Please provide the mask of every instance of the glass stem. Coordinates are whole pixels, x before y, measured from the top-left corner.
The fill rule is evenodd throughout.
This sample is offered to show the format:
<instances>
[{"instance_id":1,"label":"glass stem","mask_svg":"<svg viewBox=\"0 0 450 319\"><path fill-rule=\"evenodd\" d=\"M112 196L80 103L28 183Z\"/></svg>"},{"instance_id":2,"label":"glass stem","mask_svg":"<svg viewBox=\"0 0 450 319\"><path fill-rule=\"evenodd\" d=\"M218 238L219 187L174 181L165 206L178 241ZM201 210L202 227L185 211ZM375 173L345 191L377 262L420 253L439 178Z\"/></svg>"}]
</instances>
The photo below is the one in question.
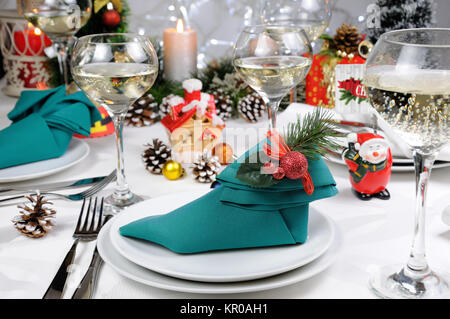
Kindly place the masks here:
<instances>
[{"instance_id":1,"label":"glass stem","mask_svg":"<svg viewBox=\"0 0 450 319\"><path fill-rule=\"evenodd\" d=\"M69 39L63 40L59 40L54 42L54 46L55 48L58 61L59 67L60 72L63 77L66 88L69 84L68 69L67 62L68 42L70 41L70 37Z\"/></svg>"},{"instance_id":2,"label":"glass stem","mask_svg":"<svg viewBox=\"0 0 450 319\"><path fill-rule=\"evenodd\" d=\"M119 200L123 200L128 198L131 193L128 186L125 175L124 167L123 144L123 139L122 135L123 127L123 123L125 118L125 114L116 115L116 113L113 117L113 121L115 129L116 136L117 158L117 169L116 173L117 177L116 182L116 186L114 192L113 197Z\"/></svg>"},{"instance_id":3,"label":"glass stem","mask_svg":"<svg viewBox=\"0 0 450 319\"><path fill-rule=\"evenodd\" d=\"M425 224L426 198L427 188L433 164L435 159L435 155L427 155L419 154L416 150L414 153L414 158L416 178L416 205L415 212L414 235L409 259L407 265L407 269L410 273L422 276L430 272L430 270L426 259L425 248Z\"/></svg>"},{"instance_id":4,"label":"glass stem","mask_svg":"<svg viewBox=\"0 0 450 319\"><path fill-rule=\"evenodd\" d=\"M277 113L281 99L274 100L270 99L269 98L268 104L268 112L269 126L269 130L276 129L277 125Z\"/></svg>"}]
</instances>

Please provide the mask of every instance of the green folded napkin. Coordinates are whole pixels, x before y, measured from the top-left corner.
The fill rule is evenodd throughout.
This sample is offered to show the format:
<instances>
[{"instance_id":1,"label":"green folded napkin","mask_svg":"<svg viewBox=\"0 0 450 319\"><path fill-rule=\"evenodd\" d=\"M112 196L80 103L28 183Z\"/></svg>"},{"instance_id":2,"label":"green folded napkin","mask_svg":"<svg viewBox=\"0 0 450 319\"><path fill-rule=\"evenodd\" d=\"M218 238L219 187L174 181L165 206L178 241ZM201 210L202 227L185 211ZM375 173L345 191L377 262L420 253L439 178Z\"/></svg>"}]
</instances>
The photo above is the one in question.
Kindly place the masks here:
<instances>
[{"instance_id":1,"label":"green folded napkin","mask_svg":"<svg viewBox=\"0 0 450 319\"><path fill-rule=\"evenodd\" d=\"M241 162L254 150L250 150L240 158L228 166L217 178L223 184L203 196L167 214L147 217L130 223L120 228L120 235L142 239L162 245L177 253L195 253L215 250L232 249L304 243L307 237L309 202L336 195L337 191L333 177L322 159L309 161L309 172L314 183L315 189L312 195L306 194L300 180L292 180L284 179L277 184L266 188L254 188L241 183L235 176Z\"/></svg>"},{"instance_id":2,"label":"green folded napkin","mask_svg":"<svg viewBox=\"0 0 450 319\"><path fill-rule=\"evenodd\" d=\"M23 91L14 109L8 114L8 118L12 121L11 125L0 132L0 169L8 167L47 159L56 158L64 154L67 149L73 134L77 133L85 136L89 136L92 123L102 118L97 108L89 100L83 92L79 92L65 96L65 86L61 86L50 90Z\"/></svg>"}]
</instances>

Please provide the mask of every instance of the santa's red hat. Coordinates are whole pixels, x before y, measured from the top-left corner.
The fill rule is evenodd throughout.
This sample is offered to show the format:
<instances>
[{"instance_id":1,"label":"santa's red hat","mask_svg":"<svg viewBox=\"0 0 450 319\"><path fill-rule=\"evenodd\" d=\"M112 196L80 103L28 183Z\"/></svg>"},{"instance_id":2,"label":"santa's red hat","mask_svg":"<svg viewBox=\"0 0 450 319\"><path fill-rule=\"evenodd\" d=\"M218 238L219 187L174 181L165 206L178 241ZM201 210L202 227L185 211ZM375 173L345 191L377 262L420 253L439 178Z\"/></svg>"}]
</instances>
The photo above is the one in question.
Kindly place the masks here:
<instances>
[{"instance_id":1,"label":"santa's red hat","mask_svg":"<svg viewBox=\"0 0 450 319\"><path fill-rule=\"evenodd\" d=\"M358 133L357 136L357 143L355 143L355 149L358 150L364 145L365 147L369 147L370 145L377 144L381 144L387 147L389 146L387 141L380 135L375 134L371 133Z\"/></svg>"}]
</instances>

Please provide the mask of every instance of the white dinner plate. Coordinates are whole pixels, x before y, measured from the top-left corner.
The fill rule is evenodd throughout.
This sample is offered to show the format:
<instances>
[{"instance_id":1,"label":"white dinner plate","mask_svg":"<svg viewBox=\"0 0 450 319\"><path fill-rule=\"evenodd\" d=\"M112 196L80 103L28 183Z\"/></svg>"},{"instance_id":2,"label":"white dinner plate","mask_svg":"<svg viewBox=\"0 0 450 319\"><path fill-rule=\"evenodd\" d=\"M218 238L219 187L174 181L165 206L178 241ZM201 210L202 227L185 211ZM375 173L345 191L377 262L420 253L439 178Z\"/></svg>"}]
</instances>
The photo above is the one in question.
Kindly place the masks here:
<instances>
[{"instance_id":1,"label":"white dinner plate","mask_svg":"<svg viewBox=\"0 0 450 319\"><path fill-rule=\"evenodd\" d=\"M208 282L230 282L252 280L275 275L300 267L314 260L324 253L332 243L334 230L330 221L316 210L310 207L307 241L303 244L216 251L192 254L179 254L157 244L142 240L121 236L119 232L120 227L133 221L149 216L167 213L205 194L204 191L194 193L190 192L174 194L149 200L131 207L122 213L112 222L111 241L116 250L123 256L134 263L153 271L170 276L188 280Z\"/></svg>"},{"instance_id":2,"label":"white dinner plate","mask_svg":"<svg viewBox=\"0 0 450 319\"><path fill-rule=\"evenodd\" d=\"M73 138L68 147L67 151L61 156L57 158L46 160L0 169L0 183L23 181L46 176L59 172L72 166L78 163L88 156L89 152L89 147L87 143L78 139Z\"/></svg>"},{"instance_id":3,"label":"white dinner plate","mask_svg":"<svg viewBox=\"0 0 450 319\"><path fill-rule=\"evenodd\" d=\"M226 283L220 283L202 282L185 280L163 275L135 264L124 257L116 251L110 240L110 233L113 219L103 227L98 237L97 246L100 254L103 260L116 271L123 276L140 283L150 286L173 291L192 293L217 294L244 293L269 290L286 286L305 280L325 270L335 259L340 248L341 242L341 236L333 224L335 231L331 246L324 254L308 264L285 273L274 276L256 280Z\"/></svg>"}]
</instances>

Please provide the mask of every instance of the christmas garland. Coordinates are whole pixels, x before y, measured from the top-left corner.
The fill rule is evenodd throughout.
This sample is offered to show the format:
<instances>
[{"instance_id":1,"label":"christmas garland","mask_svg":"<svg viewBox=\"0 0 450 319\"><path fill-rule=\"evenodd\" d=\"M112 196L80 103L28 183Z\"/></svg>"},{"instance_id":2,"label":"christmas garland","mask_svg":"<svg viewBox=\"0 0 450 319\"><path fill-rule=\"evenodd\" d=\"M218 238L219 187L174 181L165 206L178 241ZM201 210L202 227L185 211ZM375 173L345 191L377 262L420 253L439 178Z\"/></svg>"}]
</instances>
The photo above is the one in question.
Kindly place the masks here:
<instances>
[{"instance_id":1,"label":"christmas garland","mask_svg":"<svg viewBox=\"0 0 450 319\"><path fill-rule=\"evenodd\" d=\"M339 149L339 145L335 140L336 137L342 137L342 135L336 131L336 126L331 122L332 118L332 114L325 110L318 109L313 112L308 114L302 118L298 117L296 122L288 125L284 133L284 139L275 132L268 131L268 140L264 144L263 149L249 155L240 165L236 175L237 179L250 186L259 188L266 187L279 183L284 176L291 179L297 179L298 166L302 166L307 171L307 164L306 160L316 160L330 151L335 151ZM293 162L297 165L295 174L290 174L289 166ZM285 161L288 165L283 164L283 156ZM286 155L293 158L287 160ZM279 149L284 149L283 153Z\"/></svg>"}]
</instances>

